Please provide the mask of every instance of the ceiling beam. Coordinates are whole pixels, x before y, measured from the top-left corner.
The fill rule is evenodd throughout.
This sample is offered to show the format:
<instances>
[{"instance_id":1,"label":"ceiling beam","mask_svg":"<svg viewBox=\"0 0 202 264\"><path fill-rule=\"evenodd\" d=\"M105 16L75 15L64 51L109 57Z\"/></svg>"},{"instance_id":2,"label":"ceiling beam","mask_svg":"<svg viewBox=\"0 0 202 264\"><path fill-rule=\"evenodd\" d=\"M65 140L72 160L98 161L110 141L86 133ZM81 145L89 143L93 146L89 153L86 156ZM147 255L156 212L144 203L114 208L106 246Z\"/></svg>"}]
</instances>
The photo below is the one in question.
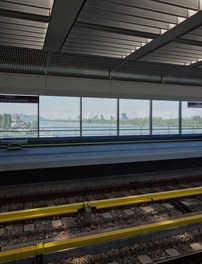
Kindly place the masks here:
<instances>
[{"instance_id":1,"label":"ceiling beam","mask_svg":"<svg viewBox=\"0 0 202 264\"><path fill-rule=\"evenodd\" d=\"M173 28L164 33L164 34L160 35L144 46L132 53L123 60L123 62L113 69L112 72L117 70L119 68L126 63L130 61L135 61L154 51L171 42L175 40L194 29L198 27L202 24L202 20L201 18L202 14L202 10L199 11L199 12L177 25Z\"/></svg>"},{"instance_id":2,"label":"ceiling beam","mask_svg":"<svg viewBox=\"0 0 202 264\"><path fill-rule=\"evenodd\" d=\"M198 61L198 62L193 63L187 66L188 67L192 68L196 68L202 66L202 61Z\"/></svg>"},{"instance_id":3,"label":"ceiling beam","mask_svg":"<svg viewBox=\"0 0 202 264\"><path fill-rule=\"evenodd\" d=\"M43 49L47 51L58 52L60 51L64 43L70 32L72 27L78 16L85 2L85 0L55 0L54 3L52 11L51 17L46 36Z\"/></svg>"}]
</instances>

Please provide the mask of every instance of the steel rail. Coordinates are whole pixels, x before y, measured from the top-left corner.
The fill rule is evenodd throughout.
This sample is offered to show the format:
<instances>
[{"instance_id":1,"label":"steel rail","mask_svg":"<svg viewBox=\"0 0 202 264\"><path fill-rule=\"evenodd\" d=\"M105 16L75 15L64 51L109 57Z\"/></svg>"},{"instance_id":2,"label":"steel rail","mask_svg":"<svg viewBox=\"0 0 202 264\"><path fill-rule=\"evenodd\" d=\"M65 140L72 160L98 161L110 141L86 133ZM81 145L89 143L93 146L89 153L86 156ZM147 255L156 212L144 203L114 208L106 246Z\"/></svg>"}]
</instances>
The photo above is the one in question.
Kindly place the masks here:
<instances>
[{"instance_id":1,"label":"steel rail","mask_svg":"<svg viewBox=\"0 0 202 264\"><path fill-rule=\"evenodd\" d=\"M175 219L167 220L162 222L158 222L154 223L117 230L90 235L73 238L57 242L40 243L35 246L31 246L23 248L1 252L0 253L0 262L14 261L14 260L26 258L44 254L56 252L62 250L66 250L71 248L90 245L98 243L104 242L136 236L141 235L163 231L168 229L181 227L202 222L202 214L182 217Z\"/></svg>"},{"instance_id":2,"label":"steel rail","mask_svg":"<svg viewBox=\"0 0 202 264\"><path fill-rule=\"evenodd\" d=\"M5 223L27 220L32 219L43 218L52 216L72 214L72 213L76 213L80 210L85 209L86 205L97 210L123 206L133 205L138 204L164 200L176 198L188 197L202 194L202 187L197 187L193 188L183 189L178 190L162 192L152 193L140 195L131 196L116 198L83 202L65 205L55 206L51 207L39 208L24 210L14 211L10 212L0 213L0 224Z\"/></svg>"}]
</instances>

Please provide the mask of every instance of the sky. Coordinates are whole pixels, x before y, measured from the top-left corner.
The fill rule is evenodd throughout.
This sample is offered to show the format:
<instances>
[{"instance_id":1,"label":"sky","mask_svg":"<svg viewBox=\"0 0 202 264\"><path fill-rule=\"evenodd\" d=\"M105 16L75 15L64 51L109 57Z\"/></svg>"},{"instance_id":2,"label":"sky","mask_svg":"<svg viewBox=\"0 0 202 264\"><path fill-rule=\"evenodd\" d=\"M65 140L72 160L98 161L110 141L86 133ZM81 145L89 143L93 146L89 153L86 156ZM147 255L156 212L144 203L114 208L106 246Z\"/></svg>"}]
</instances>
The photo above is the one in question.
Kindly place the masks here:
<instances>
[{"instance_id":1,"label":"sky","mask_svg":"<svg viewBox=\"0 0 202 264\"><path fill-rule=\"evenodd\" d=\"M78 97L62 97L44 96L40 96L40 116L45 118L52 119L67 119L71 118L74 119L78 117L80 113L79 114L80 98ZM116 118L116 99L90 98L83 98L83 118L103 114L105 118L109 118L110 114ZM127 113L128 118L148 117L149 109L149 100L140 100L124 99L120 99L120 113ZM153 101L153 116L160 116L164 118L176 118L178 115L178 102L164 101ZM30 104L8 103L0 103L0 114L4 113L32 115L37 115L37 104ZM188 116L198 115L202 116L202 109L196 108L187 108L187 104L185 101L183 104L183 117Z\"/></svg>"}]
</instances>

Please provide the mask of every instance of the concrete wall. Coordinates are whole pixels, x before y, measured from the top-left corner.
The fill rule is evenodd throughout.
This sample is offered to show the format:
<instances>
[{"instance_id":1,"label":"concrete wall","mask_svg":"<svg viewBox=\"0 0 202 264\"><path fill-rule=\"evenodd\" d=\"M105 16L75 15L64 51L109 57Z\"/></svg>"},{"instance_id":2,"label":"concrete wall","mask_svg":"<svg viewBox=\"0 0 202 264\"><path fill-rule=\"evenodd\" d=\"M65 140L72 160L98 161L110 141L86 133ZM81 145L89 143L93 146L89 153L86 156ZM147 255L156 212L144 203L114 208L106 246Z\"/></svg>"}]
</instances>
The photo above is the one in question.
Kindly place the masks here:
<instances>
[{"instance_id":1,"label":"concrete wall","mask_svg":"<svg viewBox=\"0 0 202 264\"><path fill-rule=\"evenodd\" d=\"M0 73L0 94L9 94L42 95L69 96L104 97L148 99L189 100L202 101L202 87L198 86L188 86L167 84L136 82L109 80L104 80L81 78L65 77L30 75L4 73Z\"/></svg>"}]
</instances>

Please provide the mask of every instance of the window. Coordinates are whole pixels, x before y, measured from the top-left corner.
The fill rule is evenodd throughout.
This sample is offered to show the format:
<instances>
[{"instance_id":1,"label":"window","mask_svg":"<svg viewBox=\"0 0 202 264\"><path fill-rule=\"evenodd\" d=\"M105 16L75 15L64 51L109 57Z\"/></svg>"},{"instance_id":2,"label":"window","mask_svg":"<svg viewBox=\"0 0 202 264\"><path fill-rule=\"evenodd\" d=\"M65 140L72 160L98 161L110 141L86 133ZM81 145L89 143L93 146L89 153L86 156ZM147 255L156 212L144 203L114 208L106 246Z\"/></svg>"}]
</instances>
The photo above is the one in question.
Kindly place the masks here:
<instances>
[{"instance_id":1,"label":"window","mask_svg":"<svg viewBox=\"0 0 202 264\"><path fill-rule=\"evenodd\" d=\"M147 135L150 133L149 124L149 107L150 101L148 100L138 100L124 99L120 99L120 103L119 108L120 109L119 114L119 134L122 135Z\"/></svg>"},{"instance_id":2,"label":"window","mask_svg":"<svg viewBox=\"0 0 202 264\"><path fill-rule=\"evenodd\" d=\"M179 132L179 102L175 101L155 101L154 99L153 103L152 122L152 133L157 135L164 134L178 134Z\"/></svg>"},{"instance_id":3,"label":"window","mask_svg":"<svg viewBox=\"0 0 202 264\"><path fill-rule=\"evenodd\" d=\"M110 136L117 135L117 99L94 98L93 98L82 98L82 135L85 136Z\"/></svg>"},{"instance_id":4,"label":"window","mask_svg":"<svg viewBox=\"0 0 202 264\"><path fill-rule=\"evenodd\" d=\"M80 124L79 120L80 110L80 97L66 97L40 96L40 137L71 137L80 136Z\"/></svg>"},{"instance_id":5,"label":"window","mask_svg":"<svg viewBox=\"0 0 202 264\"><path fill-rule=\"evenodd\" d=\"M34 137L38 136L38 97L21 96L9 95L2 95L0 98L0 138L6 138L10 137L13 138L17 138L22 137L20 138Z\"/></svg>"},{"instance_id":6,"label":"window","mask_svg":"<svg viewBox=\"0 0 202 264\"><path fill-rule=\"evenodd\" d=\"M202 108L197 108L192 106L188 106L188 102L182 102L182 133L185 134L195 134L202 133Z\"/></svg>"}]
</instances>

